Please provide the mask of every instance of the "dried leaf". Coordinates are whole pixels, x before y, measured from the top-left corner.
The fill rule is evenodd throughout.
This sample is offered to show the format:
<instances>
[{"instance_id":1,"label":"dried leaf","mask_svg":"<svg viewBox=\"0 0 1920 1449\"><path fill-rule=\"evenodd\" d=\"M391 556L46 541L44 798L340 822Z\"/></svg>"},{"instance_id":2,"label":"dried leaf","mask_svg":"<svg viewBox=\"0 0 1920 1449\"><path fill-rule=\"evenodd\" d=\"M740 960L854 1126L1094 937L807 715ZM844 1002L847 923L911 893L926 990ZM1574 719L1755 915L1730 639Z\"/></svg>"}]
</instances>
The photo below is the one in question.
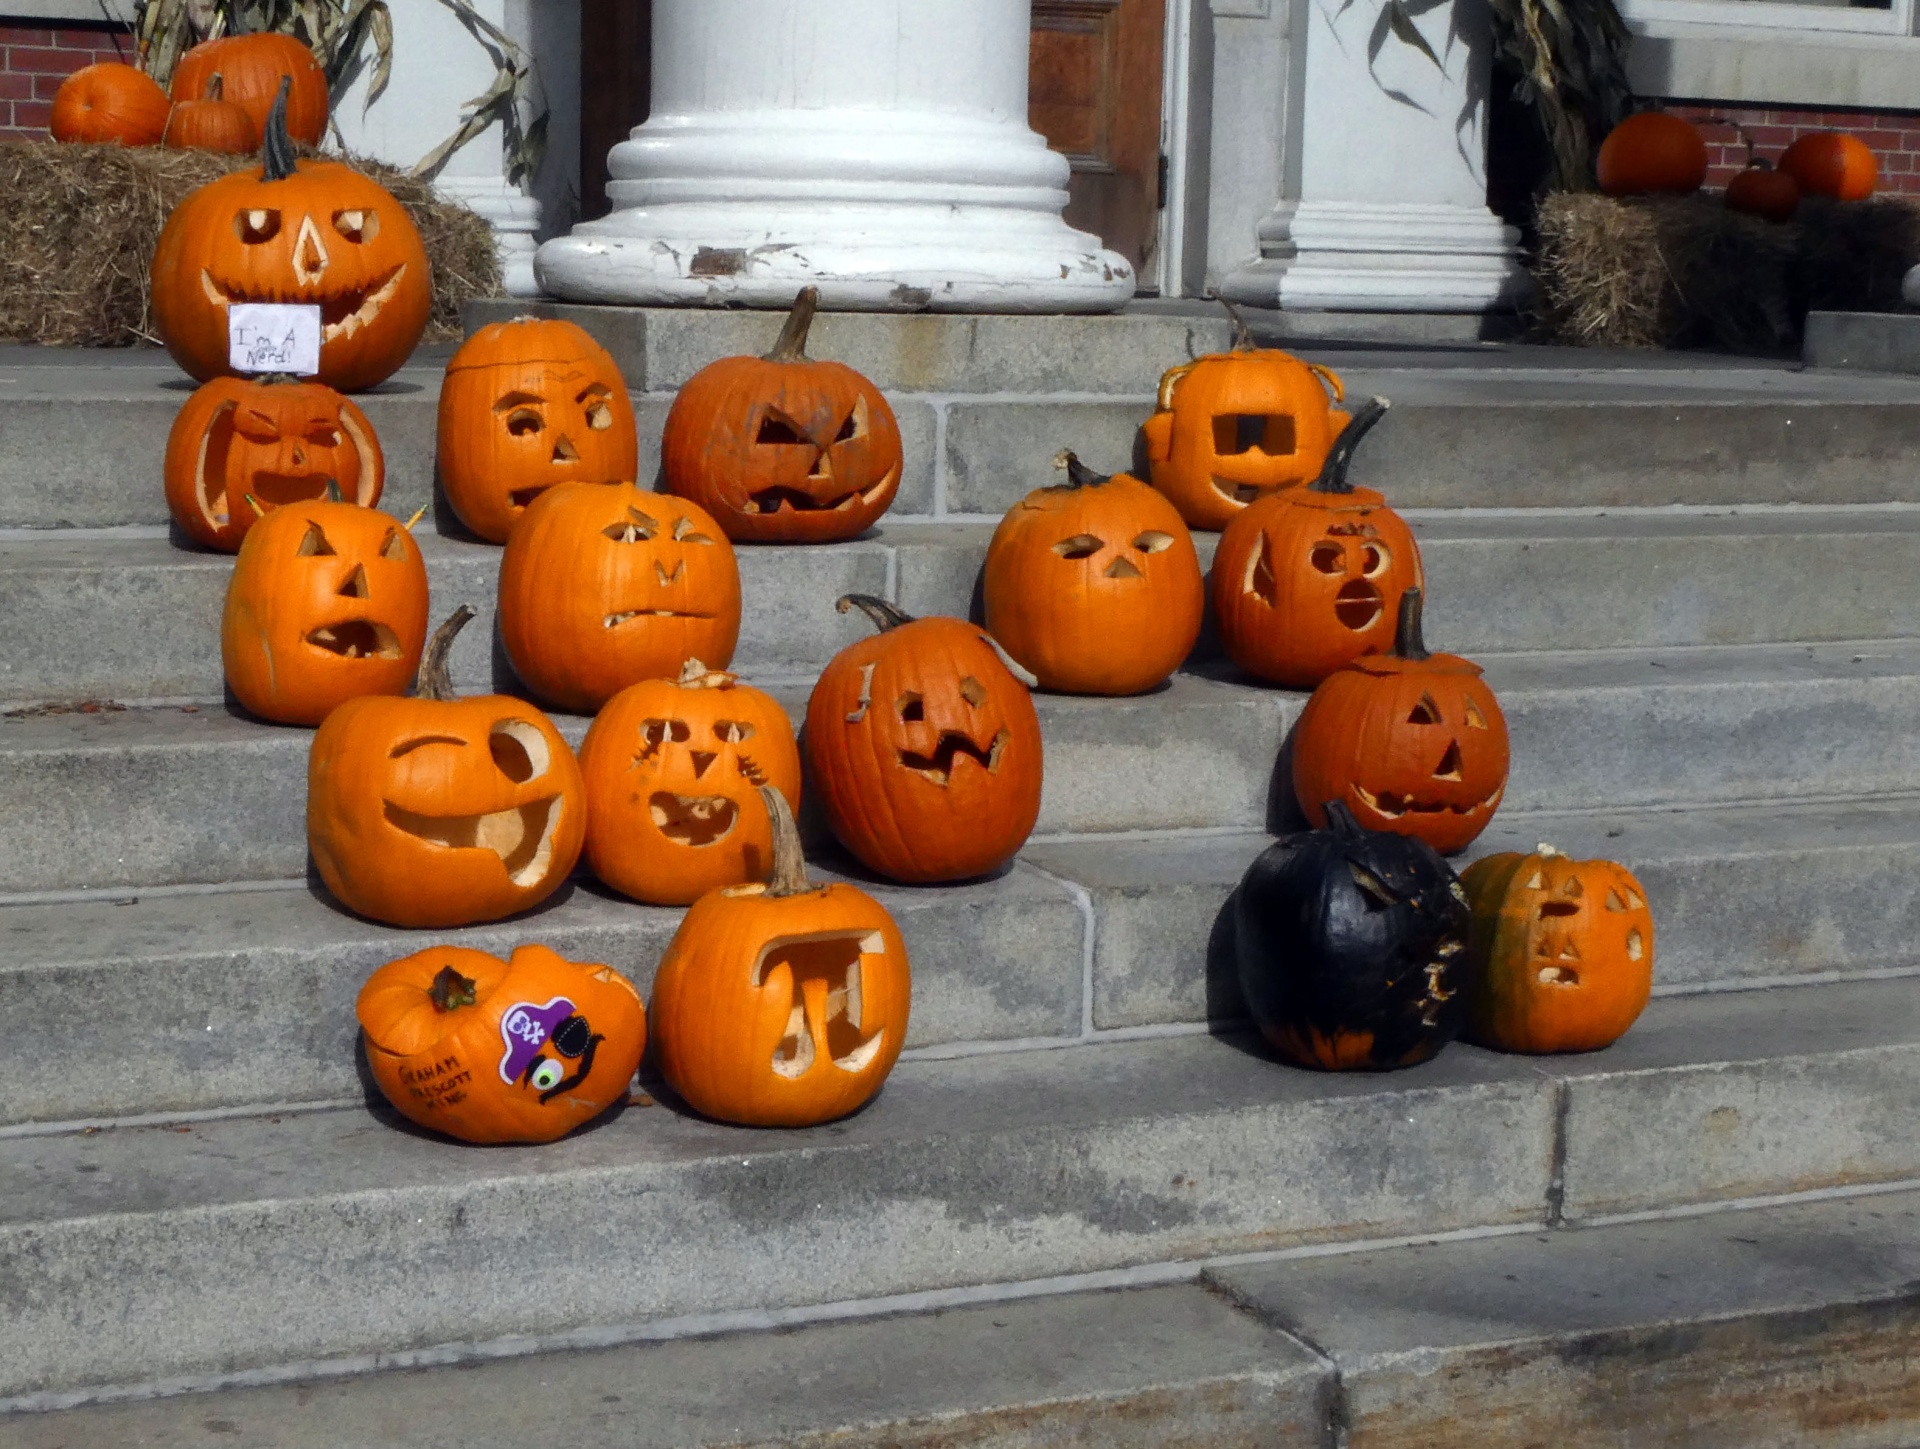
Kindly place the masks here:
<instances>
[{"instance_id":1,"label":"dried leaf","mask_svg":"<svg viewBox=\"0 0 1920 1449\"><path fill-rule=\"evenodd\" d=\"M1416 48L1444 73L1444 64L1425 37L1418 29L1402 0L1386 0L1385 11L1388 25L1393 35L1402 42Z\"/></svg>"}]
</instances>

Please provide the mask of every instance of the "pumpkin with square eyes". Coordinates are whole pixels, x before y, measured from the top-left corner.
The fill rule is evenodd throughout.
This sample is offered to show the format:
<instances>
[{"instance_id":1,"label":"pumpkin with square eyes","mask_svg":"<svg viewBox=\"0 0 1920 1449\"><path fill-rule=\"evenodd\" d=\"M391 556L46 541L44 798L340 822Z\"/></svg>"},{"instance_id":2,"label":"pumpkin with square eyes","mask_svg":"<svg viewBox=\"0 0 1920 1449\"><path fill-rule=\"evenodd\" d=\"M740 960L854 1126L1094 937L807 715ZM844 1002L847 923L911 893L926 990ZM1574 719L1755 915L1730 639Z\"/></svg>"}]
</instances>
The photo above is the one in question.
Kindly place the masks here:
<instances>
[{"instance_id":1,"label":"pumpkin with square eyes","mask_svg":"<svg viewBox=\"0 0 1920 1449\"><path fill-rule=\"evenodd\" d=\"M835 837L870 869L901 882L927 883L976 877L1001 868L1021 848L1038 818L1042 777L1041 736L1026 677L989 635L963 619L914 619L872 595L846 595L836 603L841 612L859 608L882 632L843 649L824 669L809 699L804 736L812 779Z\"/></svg>"},{"instance_id":2,"label":"pumpkin with square eyes","mask_svg":"<svg viewBox=\"0 0 1920 1449\"><path fill-rule=\"evenodd\" d=\"M1510 759L1507 729L1501 710L1478 665L1459 656L1427 653L1422 636L1420 590L1410 588L1401 597L1393 652L1362 656L1332 674L1316 689L1296 724L1292 745L1294 792L1313 824L1324 823L1324 801L1341 799L1364 828L1418 837L1445 854L1462 850L1489 823L1504 793Z\"/></svg>"},{"instance_id":3,"label":"pumpkin with square eyes","mask_svg":"<svg viewBox=\"0 0 1920 1449\"><path fill-rule=\"evenodd\" d=\"M1544 843L1531 854L1501 853L1473 862L1461 876L1473 910L1469 948L1475 966L1466 1022L1469 1039L1502 1050L1529 1053L1581 1052L1602 1049L1626 1033L1649 1001L1653 977L1654 925L1643 887L1625 867L1607 860L1574 861Z\"/></svg>"},{"instance_id":4,"label":"pumpkin with square eyes","mask_svg":"<svg viewBox=\"0 0 1920 1449\"><path fill-rule=\"evenodd\" d=\"M447 673L447 653L459 628L474 616L463 604L427 643L413 698L370 696L347 700L330 713L313 736L308 769L307 830L310 852L327 888L348 908L375 920L403 927L447 927L495 920L535 907L563 884L583 849L586 806L581 774L573 753L546 714L523 700L498 695L458 698Z\"/></svg>"},{"instance_id":5,"label":"pumpkin with square eyes","mask_svg":"<svg viewBox=\"0 0 1920 1449\"><path fill-rule=\"evenodd\" d=\"M707 365L681 386L669 412L661 441L665 488L702 505L735 541L817 543L856 537L889 508L900 482L904 458L897 422L883 395L866 377L841 363L807 358L805 344L818 299L817 288L803 288L773 350L764 357L729 357Z\"/></svg>"},{"instance_id":6,"label":"pumpkin with square eyes","mask_svg":"<svg viewBox=\"0 0 1920 1449\"><path fill-rule=\"evenodd\" d=\"M406 527L385 513L341 502L296 502L271 511L248 532L229 579L221 626L221 649L227 684L244 708L263 718L287 724L318 725L338 704L361 695L403 695L420 662L428 618L428 582L421 553Z\"/></svg>"},{"instance_id":7,"label":"pumpkin with square eyes","mask_svg":"<svg viewBox=\"0 0 1920 1449\"><path fill-rule=\"evenodd\" d=\"M1311 688L1352 659L1391 648L1395 628L1394 601L1425 582L1418 547L1407 524L1376 491L1352 486L1346 476L1355 446L1387 410L1387 400L1376 397L1355 413L1331 451L1319 478L1304 488L1287 489L1251 504L1225 527L1214 560L1210 591L1223 648L1240 668L1262 680L1296 688Z\"/></svg>"},{"instance_id":8,"label":"pumpkin with square eyes","mask_svg":"<svg viewBox=\"0 0 1920 1449\"><path fill-rule=\"evenodd\" d=\"M454 511L471 531L490 542L504 543L526 507L545 490L563 481L608 484L635 481L638 464L637 428L625 382L613 357L583 330L570 322L523 317L487 326L466 340L448 363L438 406L437 460L441 484Z\"/></svg>"},{"instance_id":9,"label":"pumpkin with square eyes","mask_svg":"<svg viewBox=\"0 0 1920 1449\"><path fill-rule=\"evenodd\" d=\"M197 389L175 417L165 450L164 483L169 512L181 529L200 544L233 553L257 518L286 503L325 500L332 483L346 501L370 508L382 497L385 461L374 430L361 409L326 385L271 376L259 379L217 378Z\"/></svg>"},{"instance_id":10,"label":"pumpkin with square eyes","mask_svg":"<svg viewBox=\"0 0 1920 1449\"><path fill-rule=\"evenodd\" d=\"M590 714L627 686L648 679L677 677L689 659L701 659L723 669L732 657L740 628L741 598L737 564L730 543L712 518L692 502L623 485L566 483L543 492L516 525L502 556L498 600L499 637L517 674L536 696L558 708Z\"/></svg>"},{"instance_id":11,"label":"pumpkin with square eyes","mask_svg":"<svg viewBox=\"0 0 1920 1449\"><path fill-rule=\"evenodd\" d=\"M1202 574L1190 533L1166 497L1126 473L1103 478L1085 467L1070 451L1055 460L1070 476L1067 485L1038 489L1007 511L990 542L982 583L987 631L1048 690L1087 694L1130 695L1159 686L1183 663L1198 637L1205 602Z\"/></svg>"},{"instance_id":12,"label":"pumpkin with square eyes","mask_svg":"<svg viewBox=\"0 0 1920 1449\"><path fill-rule=\"evenodd\" d=\"M679 678L644 680L617 693L596 715L579 755L589 803L586 858L598 878L634 899L661 905L688 905L710 890L764 879L771 863L771 830L756 791L771 784L797 811L802 784L798 750L786 711L773 698L695 660L688 661Z\"/></svg>"}]
</instances>

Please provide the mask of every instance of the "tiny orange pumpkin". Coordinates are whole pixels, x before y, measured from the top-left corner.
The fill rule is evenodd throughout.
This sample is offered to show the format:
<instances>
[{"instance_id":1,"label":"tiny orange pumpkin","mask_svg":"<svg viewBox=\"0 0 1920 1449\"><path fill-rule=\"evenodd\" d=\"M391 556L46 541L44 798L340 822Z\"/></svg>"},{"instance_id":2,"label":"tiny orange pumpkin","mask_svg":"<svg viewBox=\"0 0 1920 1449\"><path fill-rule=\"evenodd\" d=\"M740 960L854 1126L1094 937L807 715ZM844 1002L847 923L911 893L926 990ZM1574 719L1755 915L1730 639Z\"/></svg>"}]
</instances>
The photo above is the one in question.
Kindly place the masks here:
<instances>
[{"instance_id":1,"label":"tiny orange pumpkin","mask_svg":"<svg viewBox=\"0 0 1920 1449\"><path fill-rule=\"evenodd\" d=\"M244 108L223 98L223 77L217 72L210 77L204 96L197 99L179 101L173 105L163 139L165 145L176 148L196 149L231 155L244 155L252 152L259 146L259 135L253 119Z\"/></svg>"}]
</instances>

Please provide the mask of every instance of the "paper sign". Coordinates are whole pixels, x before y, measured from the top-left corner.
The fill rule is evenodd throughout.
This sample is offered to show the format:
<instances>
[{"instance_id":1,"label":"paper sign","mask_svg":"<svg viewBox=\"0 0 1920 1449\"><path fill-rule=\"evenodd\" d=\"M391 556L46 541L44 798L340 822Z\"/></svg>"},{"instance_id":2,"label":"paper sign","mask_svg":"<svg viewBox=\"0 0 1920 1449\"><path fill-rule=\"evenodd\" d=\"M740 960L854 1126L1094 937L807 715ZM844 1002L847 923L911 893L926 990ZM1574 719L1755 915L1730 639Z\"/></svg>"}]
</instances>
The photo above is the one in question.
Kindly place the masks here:
<instances>
[{"instance_id":1,"label":"paper sign","mask_svg":"<svg viewBox=\"0 0 1920 1449\"><path fill-rule=\"evenodd\" d=\"M236 303L229 306L230 366L237 371L252 373L283 373L311 377L319 372L322 325L319 305Z\"/></svg>"}]
</instances>

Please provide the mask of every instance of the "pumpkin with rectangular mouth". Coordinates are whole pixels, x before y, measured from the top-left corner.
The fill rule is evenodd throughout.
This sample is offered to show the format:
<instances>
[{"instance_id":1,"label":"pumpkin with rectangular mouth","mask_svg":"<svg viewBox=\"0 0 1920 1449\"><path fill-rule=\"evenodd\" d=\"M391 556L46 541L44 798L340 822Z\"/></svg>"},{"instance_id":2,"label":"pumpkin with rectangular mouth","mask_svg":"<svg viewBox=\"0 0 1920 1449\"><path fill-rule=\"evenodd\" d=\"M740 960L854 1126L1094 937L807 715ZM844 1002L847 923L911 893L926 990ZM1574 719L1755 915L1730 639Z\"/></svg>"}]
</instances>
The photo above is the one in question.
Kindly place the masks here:
<instances>
[{"instance_id":1,"label":"pumpkin with rectangular mouth","mask_svg":"<svg viewBox=\"0 0 1920 1449\"><path fill-rule=\"evenodd\" d=\"M576 758L547 715L524 701L500 695L458 698L447 673L447 651L474 610L462 604L428 642L413 698L365 697L348 700L328 715L315 734L309 756L307 829L310 852L327 888L347 907L372 919L404 927L447 927L494 920L535 907L562 885L580 857L585 829L585 792Z\"/></svg>"},{"instance_id":2,"label":"pumpkin with rectangular mouth","mask_svg":"<svg viewBox=\"0 0 1920 1449\"><path fill-rule=\"evenodd\" d=\"M695 1110L721 1121L754 1126L800 1127L830 1121L859 1109L879 1090L901 1051L909 1021L911 976L903 938L887 910L850 883L815 886L807 880L800 842L784 793L769 785L758 789L769 820L772 856L769 880L719 888L700 897L685 915L656 972L651 1000L657 1064L668 1084Z\"/></svg>"}]
</instances>

